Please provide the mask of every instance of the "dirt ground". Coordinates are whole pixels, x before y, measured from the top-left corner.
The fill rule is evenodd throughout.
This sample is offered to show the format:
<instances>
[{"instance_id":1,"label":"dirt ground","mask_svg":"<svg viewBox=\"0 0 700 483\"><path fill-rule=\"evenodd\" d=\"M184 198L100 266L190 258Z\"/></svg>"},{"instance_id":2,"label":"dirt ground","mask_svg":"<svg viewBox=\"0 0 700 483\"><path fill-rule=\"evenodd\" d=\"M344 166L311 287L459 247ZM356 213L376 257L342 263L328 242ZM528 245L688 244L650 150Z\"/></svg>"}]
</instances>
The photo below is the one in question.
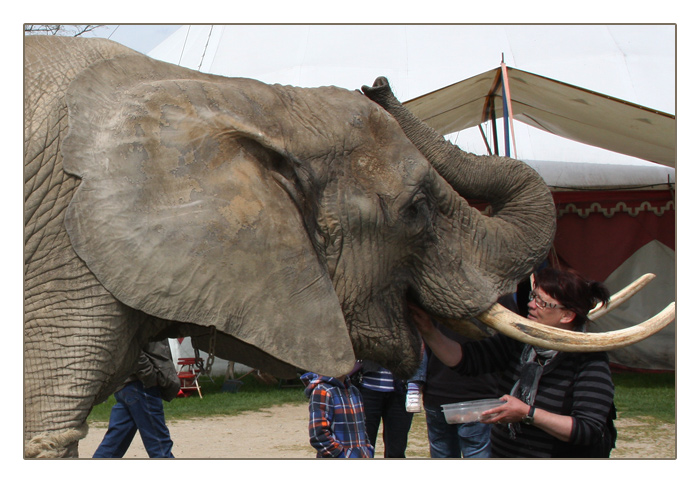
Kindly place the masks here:
<instances>
[{"instance_id":1,"label":"dirt ground","mask_svg":"<svg viewBox=\"0 0 700 483\"><path fill-rule=\"evenodd\" d=\"M167 421L174 444L173 453L176 458L207 459L253 459L257 458L276 459L296 459L315 458L315 452L308 443L308 405L301 404L278 406L254 412L247 412L236 416ZM618 433L617 447L612 452L612 458L631 459L672 459L676 457L676 430L674 425L660 424L653 421L619 418L616 422ZM407 458L430 458L423 413L416 415L409 437ZM87 436L80 444L80 458L90 458L101 441L106 429L106 423L92 424ZM148 458L140 439L137 435L124 458ZM377 441L376 457L381 459L383 450L382 443Z\"/></svg>"}]
</instances>

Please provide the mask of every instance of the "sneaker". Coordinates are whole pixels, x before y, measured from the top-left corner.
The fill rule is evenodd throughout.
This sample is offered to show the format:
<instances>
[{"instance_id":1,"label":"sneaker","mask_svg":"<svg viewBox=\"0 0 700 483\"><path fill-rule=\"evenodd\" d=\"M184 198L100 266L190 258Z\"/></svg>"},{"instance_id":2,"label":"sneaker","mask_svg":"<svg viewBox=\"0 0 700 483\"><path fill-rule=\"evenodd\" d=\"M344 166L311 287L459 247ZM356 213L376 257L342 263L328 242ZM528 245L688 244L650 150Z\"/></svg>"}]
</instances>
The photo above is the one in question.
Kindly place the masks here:
<instances>
[{"instance_id":1,"label":"sneaker","mask_svg":"<svg viewBox=\"0 0 700 483\"><path fill-rule=\"evenodd\" d=\"M407 412L412 413L420 413L422 410L422 397L420 392L416 391L411 391L407 393L405 406Z\"/></svg>"}]
</instances>

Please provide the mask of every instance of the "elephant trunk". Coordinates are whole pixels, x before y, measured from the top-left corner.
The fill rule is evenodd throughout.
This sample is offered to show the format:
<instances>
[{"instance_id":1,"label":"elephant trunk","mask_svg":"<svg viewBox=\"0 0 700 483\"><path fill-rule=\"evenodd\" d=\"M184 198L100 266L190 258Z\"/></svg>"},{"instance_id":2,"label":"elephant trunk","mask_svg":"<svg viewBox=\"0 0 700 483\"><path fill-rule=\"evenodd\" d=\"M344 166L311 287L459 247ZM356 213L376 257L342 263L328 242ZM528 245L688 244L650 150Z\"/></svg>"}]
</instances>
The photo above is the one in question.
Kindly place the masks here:
<instances>
[{"instance_id":1,"label":"elephant trunk","mask_svg":"<svg viewBox=\"0 0 700 483\"><path fill-rule=\"evenodd\" d=\"M436 227L437 242L432 255L426 258L424 273L419 275L418 285L422 284L426 289L418 289L420 298L429 307L438 307L443 316L453 317L460 313L460 317L476 315L490 307L499 295L514 291L516 285L545 259L553 241L556 228L555 208L550 191L539 175L529 166L511 158L492 156L481 156L465 153L415 116L396 99L384 78L379 78L372 88L363 87L363 91L373 100L381 105L396 119L407 136L438 172L430 181L430 191L438 201L439 211ZM470 205L468 200L485 201L491 205L492 215L487 217ZM452 295L439 290L439 286L452 288Z\"/></svg>"},{"instance_id":2,"label":"elephant trunk","mask_svg":"<svg viewBox=\"0 0 700 483\"><path fill-rule=\"evenodd\" d=\"M514 292L516 287L546 256L554 235L554 215L548 216L532 206L514 207L502 210L498 215L492 217L486 216L473 207L441 177L434 170L430 180L429 191L437 203L436 219L433 225L435 242L430 245L420 262L413 285L419 302L433 313L450 318L468 318L484 312L502 295ZM550 222L543 224L541 217Z\"/></svg>"},{"instance_id":3,"label":"elephant trunk","mask_svg":"<svg viewBox=\"0 0 700 483\"><path fill-rule=\"evenodd\" d=\"M510 158L481 156L465 153L449 143L438 160L431 159L432 164L458 195L456 202L462 212L469 213L470 225L466 224L461 238L471 245L475 232L482 241L481 245L490 252L491 259L481 260L482 264L487 264L490 272L499 277L509 286L508 280L518 283L546 258L554 238L556 230L556 215L554 203L549 189L539 175L528 165ZM490 203L492 211L491 216L484 215L469 205L468 199L482 200Z\"/></svg>"}]
</instances>

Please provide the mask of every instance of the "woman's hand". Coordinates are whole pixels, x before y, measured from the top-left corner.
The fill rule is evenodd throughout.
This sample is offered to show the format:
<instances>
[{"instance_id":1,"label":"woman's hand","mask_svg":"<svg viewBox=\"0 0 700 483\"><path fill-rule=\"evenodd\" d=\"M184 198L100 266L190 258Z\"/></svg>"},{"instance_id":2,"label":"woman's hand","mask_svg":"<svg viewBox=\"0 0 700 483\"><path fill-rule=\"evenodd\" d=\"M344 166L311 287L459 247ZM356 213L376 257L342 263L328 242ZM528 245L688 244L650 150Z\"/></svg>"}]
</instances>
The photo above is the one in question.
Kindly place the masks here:
<instances>
[{"instance_id":1,"label":"woman's hand","mask_svg":"<svg viewBox=\"0 0 700 483\"><path fill-rule=\"evenodd\" d=\"M462 352L460 344L444 335L433 322L429 315L424 310L417 306L409 303L409 311L414 324L422 336L425 343L432 351L435 356L444 364L449 367L454 367L462 360Z\"/></svg>"},{"instance_id":2,"label":"woman's hand","mask_svg":"<svg viewBox=\"0 0 700 483\"><path fill-rule=\"evenodd\" d=\"M517 398L509 395L505 395L500 398L501 401L506 401L506 403L493 409L488 410L483 412L479 420L480 422L490 424L505 424L521 422L523 418L527 415L531 407Z\"/></svg>"},{"instance_id":3,"label":"woman's hand","mask_svg":"<svg viewBox=\"0 0 700 483\"><path fill-rule=\"evenodd\" d=\"M521 422L530 410L530 406L515 397L508 395L504 395L499 399L507 402L496 408L484 411L478 421L489 424L505 424ZM533 415L534 419L532 424L558 439L566 442L570 441L573 425L573 417L555 414L541 409L536 409Z\"/></svg>"},{"instance_id":4,"label":"woman's hand","mask_svg":"<svg viewBox=\"0 0 700 483\"><path fill-rule=\"evenodd\" d=\"M433 331L437 330L433 322L428 314L421 308L413 304L409 303L408 306L414 324L418 330L423 336L427 335L430 336Z\"/></svg>"}]
</instances>

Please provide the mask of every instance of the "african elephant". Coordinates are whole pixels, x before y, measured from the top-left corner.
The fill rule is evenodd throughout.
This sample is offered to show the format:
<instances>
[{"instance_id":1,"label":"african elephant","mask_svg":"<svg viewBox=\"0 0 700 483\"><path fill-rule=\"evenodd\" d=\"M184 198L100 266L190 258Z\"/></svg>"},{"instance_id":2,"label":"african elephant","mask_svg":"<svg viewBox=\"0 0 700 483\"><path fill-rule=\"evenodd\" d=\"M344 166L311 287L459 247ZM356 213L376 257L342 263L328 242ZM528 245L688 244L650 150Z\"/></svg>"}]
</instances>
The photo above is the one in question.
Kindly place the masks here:
<instances>
[{"instance_id":1,"label":"african elephant","mask_svg":"<svg viewBox=\"0 0 700 483\"><path fill-rule=\"evenodd\" d=\"M370 358L403 377L417 366L421 344L415 328L407 321L407 299L440 317L463 320L488 310L500 294L509 292L546 256L554 235L555 217L551 194L539 176L524 164L508 158L470 156L455 166L455 172L412 143L392 115L361 92L329 87L307 89L204 74L151 59L107 40L32 36L25 39L24 259L25 449L26 456L77 456L77 441L87 433L86 418L92 406L106 399L131 371L141 347L151 339L190 335L205 351L283 376L294 375L296 367L332 376L349 372L357 358ZM489 200L495 213L489 218L470 206L465 197Z\"/></svg>"}]
</instances>

